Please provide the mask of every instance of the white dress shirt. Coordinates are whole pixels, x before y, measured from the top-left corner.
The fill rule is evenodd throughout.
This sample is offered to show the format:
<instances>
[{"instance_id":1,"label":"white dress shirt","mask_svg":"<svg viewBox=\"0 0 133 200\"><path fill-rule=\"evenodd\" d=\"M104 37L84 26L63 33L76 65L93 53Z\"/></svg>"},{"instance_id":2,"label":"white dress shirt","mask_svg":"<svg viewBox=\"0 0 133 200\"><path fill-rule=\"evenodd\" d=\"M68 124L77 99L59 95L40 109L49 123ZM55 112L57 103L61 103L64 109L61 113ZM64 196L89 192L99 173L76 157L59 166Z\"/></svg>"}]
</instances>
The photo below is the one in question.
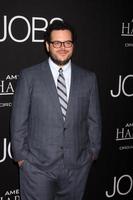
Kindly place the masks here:
<instances>
[{"instance_id":1,"label":"white dress shirt","mask_svg":"<svg viewBox=\"0 0 133 200\"><path fill-rule=\"evenodd\" d=\"M68 63L63 66L62 65L63 73L65 80L67 92L67 99L69 99L70 88L71 82L71 61L68 62ZM59 71L58 71L60 68L60 66L59 66L53 62L51 58L50 57L48 61L50 66L50 67L53 77L56 87L57 89L57 80L59 75Z\"/></svg>"}]
</instances>

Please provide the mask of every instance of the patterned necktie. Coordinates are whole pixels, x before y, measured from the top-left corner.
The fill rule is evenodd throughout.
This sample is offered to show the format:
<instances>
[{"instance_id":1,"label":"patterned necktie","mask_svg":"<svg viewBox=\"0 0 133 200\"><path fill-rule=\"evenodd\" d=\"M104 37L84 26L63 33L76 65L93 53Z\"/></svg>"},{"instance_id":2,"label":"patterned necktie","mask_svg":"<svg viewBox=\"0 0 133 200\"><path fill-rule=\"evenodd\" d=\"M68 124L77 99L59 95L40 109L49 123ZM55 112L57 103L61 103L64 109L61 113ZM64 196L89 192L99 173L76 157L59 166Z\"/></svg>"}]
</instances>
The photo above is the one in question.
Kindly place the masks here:
<instances>
[{"instance_id":1,"label":"patterned necktie","mask_svg":"<svg viewBox=\"0 0 133 200\"><path fill-rule=\"evenodd\" d=\"M63 116L64 121L65 121L67 109L67 103L68 105L67 98L67 93L65 79L63 74L63 70L61 67L59 70L59 75L57 81L57 91L58 95L61 108Z\"/></svg>"}]
</instances>

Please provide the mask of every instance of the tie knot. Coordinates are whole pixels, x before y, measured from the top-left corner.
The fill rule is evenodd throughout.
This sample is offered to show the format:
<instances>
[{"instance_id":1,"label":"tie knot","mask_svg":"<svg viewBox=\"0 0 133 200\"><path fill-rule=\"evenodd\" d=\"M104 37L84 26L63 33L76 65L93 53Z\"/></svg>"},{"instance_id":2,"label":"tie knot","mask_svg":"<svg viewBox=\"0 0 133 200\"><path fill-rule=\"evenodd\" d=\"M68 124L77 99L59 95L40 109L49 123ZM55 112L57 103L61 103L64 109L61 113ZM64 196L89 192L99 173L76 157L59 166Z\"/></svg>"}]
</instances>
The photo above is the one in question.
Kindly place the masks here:
<instances>
[{"instance_id":1,"label":"tie knot","mask_svg":"<svg viewBox=\"0 0 133 200\"><path fill-rule=\"evenodd\" d=\"M61 67L59 70L60 75L61 74L63 73L63 69Z\"/></svg>"}]
</instances>

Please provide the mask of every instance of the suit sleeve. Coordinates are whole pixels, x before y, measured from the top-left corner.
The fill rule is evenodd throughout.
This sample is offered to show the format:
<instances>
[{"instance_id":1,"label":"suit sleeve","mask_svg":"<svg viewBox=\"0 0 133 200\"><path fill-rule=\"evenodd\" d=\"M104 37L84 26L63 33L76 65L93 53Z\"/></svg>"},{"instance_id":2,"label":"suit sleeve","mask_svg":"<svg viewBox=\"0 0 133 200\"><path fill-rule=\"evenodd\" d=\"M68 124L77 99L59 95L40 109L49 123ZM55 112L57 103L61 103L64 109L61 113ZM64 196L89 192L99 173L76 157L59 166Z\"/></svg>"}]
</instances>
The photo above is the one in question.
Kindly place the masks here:
<instances>
[{"instance_id":1,"label":"suit sleeve","mask_svg":"<svg viewBox=\"0 0 133 200\"><path fill-rule=\"evenodd\" d=\"M90 144L90 149L92 153L93 159L97 159L101 146L101 114L100 110L99 95L97 81L95 74L92 74L92 82L90 98L89 108L88 119L89 132Z\"/></svg>"},{"instance_id":2,"label":"suit sleeve","mask_svg":"<svg viewBox=\"0 0 133 200\"><path fill-rule=\"evenodd\" d=\"M30 108L30 96L29 89L27 81L23 72L21 72L18 80L13 100L13 104L11 116L11 143L12 147L13 157L15 161L23 160L26 158L27 154L27 143L28 127L28 123Z\"/></svg>"}]
</instances>

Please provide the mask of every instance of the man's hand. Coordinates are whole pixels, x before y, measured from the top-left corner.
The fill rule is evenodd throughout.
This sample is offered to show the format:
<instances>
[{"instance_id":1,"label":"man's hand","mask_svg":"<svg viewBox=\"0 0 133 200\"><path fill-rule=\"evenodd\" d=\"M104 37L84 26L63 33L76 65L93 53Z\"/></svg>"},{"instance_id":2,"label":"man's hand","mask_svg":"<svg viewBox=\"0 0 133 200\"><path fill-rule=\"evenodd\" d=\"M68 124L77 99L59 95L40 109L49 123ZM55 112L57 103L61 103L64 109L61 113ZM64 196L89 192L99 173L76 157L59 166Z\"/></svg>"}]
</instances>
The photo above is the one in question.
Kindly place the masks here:
<instances>
[{"instance_id":1,"label":"man's hand","mask_svg":"<svg viewBox=\"0 0 133 200\"><path fill-rule=\"evenodd\" d=\"M20 166L21 168L21 166L24 162L24 160L22 160L18 161L19 168Z\"/></svg>"}]
</instances>

